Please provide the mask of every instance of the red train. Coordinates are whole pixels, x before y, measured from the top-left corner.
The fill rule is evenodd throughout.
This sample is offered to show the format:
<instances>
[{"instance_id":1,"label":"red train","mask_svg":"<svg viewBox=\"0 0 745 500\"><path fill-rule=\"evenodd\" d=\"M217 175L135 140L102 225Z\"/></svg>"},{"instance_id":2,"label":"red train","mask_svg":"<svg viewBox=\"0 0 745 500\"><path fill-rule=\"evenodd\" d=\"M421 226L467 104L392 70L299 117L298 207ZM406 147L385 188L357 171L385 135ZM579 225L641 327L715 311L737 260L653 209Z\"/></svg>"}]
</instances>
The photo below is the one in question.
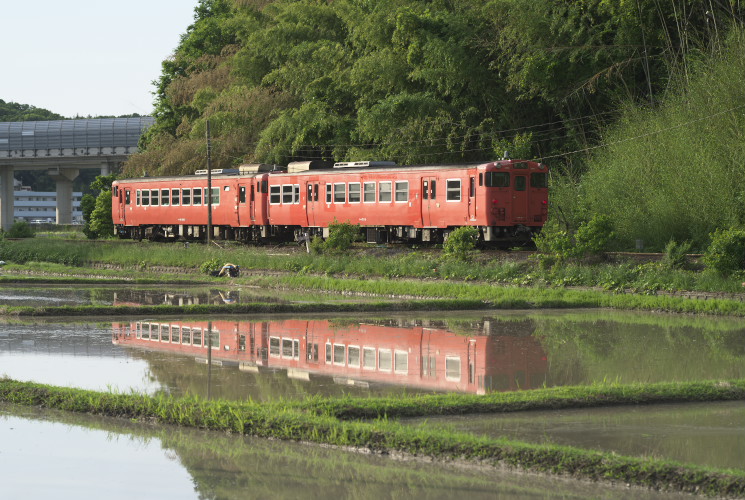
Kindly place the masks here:
<instances>
[{"instance_id":1,"label":"red train","mask_svg":"<svg viewBox=\"0 0 745 500\"><path fill-rule=\"evenodd\" d=\"M430 326L386 323L378 324L354 323L340 324L325 320L289 320L270 321L212 321L210 330L208 321L140 321L113 325L113 344L169 352L203 359L210 357L213 363L223 365L237 365L240 370L256 372L263 369L286 370L289 377L308 380L312 376L330 376L341 382L352 385L391 384L445 392L466 392L480 394L495 391L509 391L542 387L546 380L548 361L539 341L533 336L501 335L497 332L469 335L458 335L434 324Z\"/></svg>"},{"instance_id":2,"label":"red train","mask_svg":"<svg viewBox=\"0 0 745 500\"><path fill-rule=\"evenodd\" d=\"M365 162L326 164L318 162L296 162L281 170L267 165L245 165L238 169L215 171L212 177L212 219L214 238L244 241L274 239L303 241L317 235L327 238L330 224L337 222L358 223L370 242L410 241L441 242L454 228L470 225L479 229L481 239L486 242L507 241L539 231L546 220L548 199L548 172L545 165L531 161L501 160L487 163L463 165L432 165L400 167L388 162ZM113 182L112 214L116 232L121 238L177 239L200 239L206 236L208 220L207 201L207 178L203 170L192 176L126 179Z\"/></svg>"}]
</instances>

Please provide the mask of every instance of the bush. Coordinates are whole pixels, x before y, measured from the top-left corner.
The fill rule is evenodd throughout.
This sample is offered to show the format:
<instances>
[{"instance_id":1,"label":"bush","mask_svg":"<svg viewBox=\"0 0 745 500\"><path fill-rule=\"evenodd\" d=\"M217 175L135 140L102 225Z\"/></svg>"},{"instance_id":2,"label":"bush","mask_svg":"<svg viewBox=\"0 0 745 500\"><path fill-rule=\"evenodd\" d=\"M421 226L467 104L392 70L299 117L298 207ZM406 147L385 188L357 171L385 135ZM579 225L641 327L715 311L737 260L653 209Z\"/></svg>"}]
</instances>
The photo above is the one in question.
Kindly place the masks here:
<instances>
[{"instance_id":1,"label":"bush","mask_svg":"<svg viewBox=\"0 0 745 500\"><path fill-rule=\"evenodd\" d=\"M212 275L220 271L222 266L216 257L203 262L200 266L200 271L205 274Z\"/></svg>"},{"instance_id":2,"label":"bush","mask_svg":"<svg viewBox=\"0 0 745 500\"><path fill-rule=\"evenodd\" d=\"M475 227L463 226L452 231L447 238L443 245L443 252L445 257L458 260L467 261L471 260L475 251L475 247L479 237L479 231Z\"/></svg>"},{"instance_id":3,"label":"bush","mask_svg":"<svg viewBox=\"0 0 745 500\"><path fill-rule=\"evenodd\" d=\"M336 221L329 224L329 237L324 241L319 237L314 237L310 245L312 251L317 254L326 253L341 253L350 249L353 243L359 239L360 233L360 228L359 224L355 225L348 222L340 223Z\"/></svg>"},{"instance_id":4,"label":"bush","mask_svg":"<svg viewBox=\"0 0 745 500\"><path fill-rule=\"evenodd\" d=\"M661 261L661 266L666 269L683 269L688 266L687 255L690 251L692 244L689 242L678 243L672 238L665 246L663 257Z\"/></svg>"},{"instance_id":5,"label":"bush","mask_svg":"<svg viewBox=\"0 0 745 500\"><path fill-rule=\"evenodd\" d=\"M561 229L556 221L551 221L545 225L541 233L534 238L537 249L543 254L557 261L563 261L574 258L581 258L591 255L598 255L606 251L610 242L615 236L611 219L603 215L597 215L581 225L574 234L567 230Z\"/></svg>"},{"instance_id":6,"label":"bush","mask_svg":"<svg viewBox=\"0 0 745 500\"><path fill-rule=\"evenodd\" d=\"M722 275L727 276L745 268L745 230L737 229L731 229L723 230L717 229L711 236L711 243L707 249L703 258L704 265Z\"/></svg>"},{"instance_id":7,"label":"bush","mask_svg":"<svg viewBox=\"0 0 745 500\"><path fill-rule=\"evenodd\" d=\"M35 236L35 232L28 222L24 221L16 221L11 227L5 234L6 237L11 238L32 238Z\"/></svg>"}]
</instances>

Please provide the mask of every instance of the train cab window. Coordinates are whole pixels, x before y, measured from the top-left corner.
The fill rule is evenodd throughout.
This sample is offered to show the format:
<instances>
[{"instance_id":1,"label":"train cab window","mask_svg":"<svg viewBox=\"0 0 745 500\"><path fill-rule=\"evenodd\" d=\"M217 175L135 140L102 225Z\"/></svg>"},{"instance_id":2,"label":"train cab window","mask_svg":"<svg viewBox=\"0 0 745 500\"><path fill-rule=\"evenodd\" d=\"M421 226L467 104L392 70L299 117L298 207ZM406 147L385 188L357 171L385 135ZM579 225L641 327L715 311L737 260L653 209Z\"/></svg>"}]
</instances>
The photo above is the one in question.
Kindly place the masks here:
<instances>
[{"instance_id":1,"label":"train cab window","mask_svg":"<svg viewBox=\"0 0 745 500\"><path fill-rule=\"evenodd\" d=\"M130 190L126 190L125 193L125 204L128 205L132 202L131 201Z\"/></svg>"},{"instance_id":2,"label":"train cab window","mask_svg":"<svg viewBox=\"0 0 745 500\"><path fill-rule=\"evenodd\" d=\"M445 361L446 369L446 380L451 381L460 381L461 377L461 361L459 357L447 356Z\"/></svg>"},{"instance_id":3,"label":"train cab window","mask_svg":"<svg viewBox=\"0 0 745 500\"><path fill-rule=\"evenodd\" d=\"M436 200L436 180L432 180L431 182L430 189L430 199L434 200L435 198Z\"/></svg>"},{"instance_id":4,"label":"train cab window","mask_svg":"<svg viewBox=\"0 0 745 500\"><path fill-rule=\"evenodd\" d=\"M294 196L293 195L293 185L283 185L282 188L282 203L285 204L292 204Z\"/></svg>"},{"instance_id":5,"label":"train cab window","mask_svg":"<svg viewBox=\"0 0 745 500\"><path fill-rule=\"evenodd\" d=\"M246 187L244 186L239 186L239 203L244 204L246 203Z\"/></svg>"},{"instance_id":6,"label":"train cab window","mask_svg":"<svg viewBox=\"0 0 745 500\"><path fill-rule=\"evenodd\" d=\"M202 188L194 188L193 191L193 205L196 206L202 205L202 192L203 194ZM206 194L206 190L205 188L205 192Z\"/></svg>"},{"instance_id":7,"label":"train cab window","mask_svg":"<svg viewBox=\"0 0 745 500\"><path fill-rule=\"evenodd\" d=\"M329 204L332 202L332 189L331 184L326 184L326 203Z\"/></svg>"},{"instance_id":8,"label":"train cab window","mask_svg":"<svg viewBox=\"0 0 745 500\"><path fill-rule=\"evenodd\" d=\"M180 190L178 189L172 189L171 192L171 205L173 206L177 206L179 205L180 197Z\"/></svg>"},{"instance_id":9,"label":"train cab window","mask_svg":"<svg viewBox=\"0 0 745 500\"><path fill-rule=\"evenodd\" d=\"M531 173L531 187L536 188L548 188L548 175L545 173Z\"/></svg>"},{"instance_id":10,"label":"train cab window","mask_svg":"<svg viewBox=\"0 0 745 500\"><path fill-rule=\"evenodd\" d=\"M486 172L486 187L510 187L510 174L507 172Z\"/></svg>"},{"instance_id":11,"label":"train cab window","mask_svg":"<svg viewBox=\"0 0 745 500\"><path fill-rule=\"evenodd\" d=\"M363 195L363 199L365 203L375 203L375 182L365 182L363 189L364 194Z\"/></svg>"},{"instance_id":12,"label":"train cab window","mask_svg":"<svg viewBox=\"0 0 745 500\"><path fill-rule=\"evenodd\" d=\"M334 203L345 203L346 199L346 183L334 183Z\"/></svg>"},{"instance_id":13,"label":"train cab window","mask_svg":"<svg viewBox=\"0 0 745 500\"><path fill-rule=\"evenodd\" d=\"M162 189L161 192L161 205L164 206L168 206L170 203L170 190L168 189Z\"/></svg>"},{"instance_id":14,"label":"train cab window","mask_svg":"<svg viewBox=\"0 0 745 500\"><path fill-rule=\"evenodd\" d=\"M395 202L407 202L409 198L409 185L408 181L397 181L395 184Z\"/></svg>"},{"instance_id":15,"label":"train cab window","mask_svg":"<svg viewBox=\"0 0 745 500\"><path fill-rule=\"evenodd\" d=\"M142 190L141 199L141 205L144 206L149 206L150 194L150 190Z\"/></svg>"},{"instance_id":16,"label":"train cab window","mask_svg":"<svg viewBox=\"0 0 745 500\"><path fill-rule=\"evenodd\" d=\"M461 179L450 179L446 181L446 200L450 202L451 201L461 201Z\"/></svg>"},{"instance_id":17,"label":"train cab window","mask_svg":"<svg viewBox=\"0 0 745 500\"><path fill-rule=\"evenodd\" d=\"M297 205L300 201L300 186L298 185L294 185L294 198L293 202Z\"/></svg>"},{"instance_id":18,"label":"train cab window","mask_svg":"<svg viewBox=\"0 0 745 500\"><path fill-rule=\"evenodd\" d=\"M155 206L159 205L159 191L156 189L150 191L150 197L151 195L150 202L151 206Z\"/></svg>"},{"instance_id":19,"label":"train cab window","mask_svg":"<svg viewBox=\"0 0 745 500\"><path fill-rule=\"evenodd\" d=\"M378 202L388 202L392 201L392 184L389 180L384 182L380 182L379 185Z\"/></svg>"},{"instance_id":20,"label":"train cab window","mask_svg":"<svg viewBox=\"0 0 745 500\"><path fill-rule=\"evenodd\" d=\"M182 205L185 206L190 206L192 203L191 196L193 191L189 188L184 188L182 191ZM196 188L195 190L195 195L196 193ZM200 192L200 196L201 198L201 194Z\"/></svg>"},{"instance_id":21,"label":"train cab window","mask_svg":"<svg viewBox=\"0 0 745 500\"><path fill-rule=\"evenodd\" d=\"M515 191L525 191L526 189L526 176L515 176Z\"/></svg>"},{"instance_id":22,"label":"train cab window","mask_svg":"<svg viewBox=\"0 0 745 500\"><path fill-rule=\"evenodd\" d=\"M279 186L274 186L274 185L270 187L270 204L274 205L279 204L280 204L281 200L281 187Z\"/></svg>"},{"instance_id":23,"label":"train cab window","mask_svg":"<svg viewBox=\"0 0 745 500\"><path fill-rule=\"evenodd\" d=\"M361 200L361 193L360 191L361 187L360 183L349 183L349 203L359 203Z\"/></svg>"}]
</instances>

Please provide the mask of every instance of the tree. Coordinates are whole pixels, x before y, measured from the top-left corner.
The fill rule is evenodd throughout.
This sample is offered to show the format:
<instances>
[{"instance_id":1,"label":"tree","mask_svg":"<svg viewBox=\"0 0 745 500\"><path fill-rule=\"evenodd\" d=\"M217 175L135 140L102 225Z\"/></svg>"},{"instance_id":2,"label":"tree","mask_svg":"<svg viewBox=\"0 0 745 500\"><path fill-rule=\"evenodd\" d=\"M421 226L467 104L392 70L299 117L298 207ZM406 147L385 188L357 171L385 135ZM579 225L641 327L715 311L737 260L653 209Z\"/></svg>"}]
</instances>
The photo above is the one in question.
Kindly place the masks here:
<instances>
[{"instance_id":1,"label":"tree","mask_svg":"<svg viewBox=\"0 0 745 500\"><path fill-rule=\"evenodd\" d=\"M84 195L81 201L81 208L83 213L84 223L83 231L87 238L91 239L109 237L113 236L112 201L111 199L112 195L111 187L113 182L117 177L116 173L105 176L98 176L91 184L91 189L100 193L94 198L91 194Z\"/></svg>"}]
</instances>

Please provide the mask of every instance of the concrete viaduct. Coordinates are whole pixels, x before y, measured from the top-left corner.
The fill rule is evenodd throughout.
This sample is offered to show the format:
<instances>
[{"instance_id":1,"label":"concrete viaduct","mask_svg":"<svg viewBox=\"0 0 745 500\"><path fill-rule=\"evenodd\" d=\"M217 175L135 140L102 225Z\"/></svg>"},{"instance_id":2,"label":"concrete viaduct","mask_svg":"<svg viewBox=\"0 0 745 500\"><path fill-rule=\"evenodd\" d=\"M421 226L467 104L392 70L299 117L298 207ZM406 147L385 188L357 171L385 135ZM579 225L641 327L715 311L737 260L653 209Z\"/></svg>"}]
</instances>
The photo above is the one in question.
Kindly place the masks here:
<instances>
[{"instance_id":1,"label":"concrete viaduct","mask_svg":"<svg viewBox=\"0 0 745 500\"><path fill-rule=\"evenodd\" d=\"M16 122L0 122L0 226L7 231L14 223L14 170L46 170L56 183L57 201L57 224L70 224L72 220L72 181L78 176L80 169L100 169L102 175L108 175L137 150L138 141L143 132L155 122L151 116L131 118L93 119Z\"/></svg>"}]
</instances>

